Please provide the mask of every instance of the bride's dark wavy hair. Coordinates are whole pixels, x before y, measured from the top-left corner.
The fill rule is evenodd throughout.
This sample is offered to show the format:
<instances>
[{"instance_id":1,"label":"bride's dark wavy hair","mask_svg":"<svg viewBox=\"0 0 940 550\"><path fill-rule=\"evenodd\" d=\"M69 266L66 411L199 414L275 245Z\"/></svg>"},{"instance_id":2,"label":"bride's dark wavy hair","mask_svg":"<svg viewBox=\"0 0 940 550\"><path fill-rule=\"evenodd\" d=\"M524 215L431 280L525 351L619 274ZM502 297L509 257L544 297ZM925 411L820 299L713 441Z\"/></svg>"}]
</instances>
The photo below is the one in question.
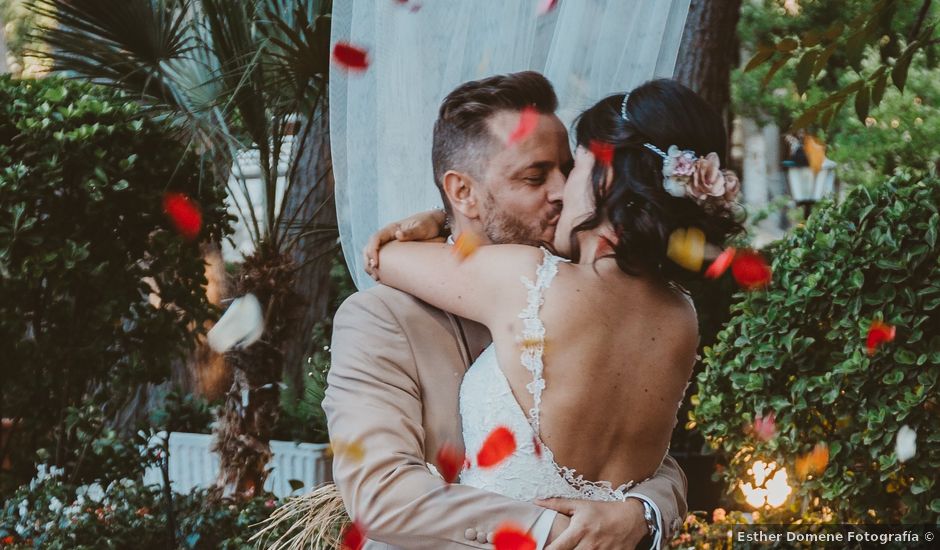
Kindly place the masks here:
<instances>
[{"instance_id":1,"label":"bride's dark wavy hair","mask_svg":"<svg viewBox=\"0 0 940 550\"><path fill-rule=\"evenodd\" d=\"M598 227L605 218L610 220L619 238L613 254L621 270L632 275L648 275L666 282L679 282L697 276L667 258L667 249L670 236L676 229L697 227L703 231L707 242L722 246L730 236L743 232L743 210L735 206L708 201L703 205L690 198L671 196L663 187L663 158L642 145L649 142L665 152L672 144L683 150L693 150L698 157L714 152L720 157L722 170L727 167L727 136L721 116L692 90L674 80L662 79L648 82L629 92L626 108L627 120L622 117L621 110L624 94L610 95L582 113L574 123L577 144L589 149L593 141L613 145L613 180L605 192L606 167L598 163L591 174L596 208L593 214L573 228L571 238L572 255L575 260L580 256L577 233Z\"/></svg>"}]
</instances>

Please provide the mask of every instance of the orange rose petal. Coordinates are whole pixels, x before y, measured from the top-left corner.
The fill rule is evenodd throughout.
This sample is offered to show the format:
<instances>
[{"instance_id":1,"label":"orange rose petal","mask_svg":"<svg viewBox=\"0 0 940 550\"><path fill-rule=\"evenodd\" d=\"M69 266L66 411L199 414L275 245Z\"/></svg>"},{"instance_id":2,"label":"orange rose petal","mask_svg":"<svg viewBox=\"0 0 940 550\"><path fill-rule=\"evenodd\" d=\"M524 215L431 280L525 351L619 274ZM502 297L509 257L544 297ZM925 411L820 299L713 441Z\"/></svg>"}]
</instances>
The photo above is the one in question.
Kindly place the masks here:
<instances>
[{"instance_id":1,"label":"orange rose petal","mask_svg":"<svg viewBox=\"0 0 940 550\"><path fill-rule=\"evenodd\" d=\"M498 527L494 534L494 538L493 543L496 550L535 550L537 546L536 541L526 531L515 525L510 523L504 523Z\"/></svg>"},{"instance_id":2,"label":"orange rose petal","mask_svg":"<svg viewBox=\"0 0 940 550\"><path fill-rule=\"evenodd\" d=\"M480 449L477 455L477 465L482 468L487 468L494 467L513 454L517 448L515 436L508 428L500 426L491 432Z\"/></svg>"},{"instance_id":3,"label":"orange rose petal","mask_svg":"<svg viewBox=\"0 0 940 550\"><path fill-rule=\"evenodd\" d=\"M539 114L537 110L532 106L528 106L521 111L520 118L517 126L510 135L508 139L507 145L511 145L520 142L530 135L535 129L538 124Z\"/></svg>"},{"instance_id":4,"label":"orange rose petal","mask_svg":"<svg viewBox=\"0 0 940 550\"><path fill-rule=\"evenodd\" d=\"M453 246L453 252L461 262L477 251L480 245L479 239L473 234L469 232L463 232L456 239Z\"/></svg>"},{"instance_id":5,"label":"orange rose petal","mask_svg":"<svg viewBox=\"0 0 940 550\"><path fill-rule=\"evenodd\" d=\"M716 279L722 276L732 264L736 251L734 247L729 247L724 250L710 265L705 272L704 276L709 279Z\"/></svg>"},{"instance_id":6,"label":"orange rose petal","mask_svg":"<svg viewBox=\"0 0 940 550\"><path fill-rule=\"evenodd\" d=\"M674 230L670 236L667 251L667 256L678 265L688 270L695 272L699 271L704 260L705 240L704 232L701 229L694 227L686 229L682 228Z\"/></svg>"},{"instance_id":7,"label":"orange rose petal","mask_svg":"<svg viewBox=\"0 0 940 550\"><path fill-rule=\"evenodd\" d=\"M464 464L464 457L460 454L455 446L449 443L445 443L438 451L436 458L437 465L440 472L446 483L454 483L457 479Z\"/></svg>"},{"instance_id":8,"label":"orange rose petal","mask_svg":"<svg viewBox=\"0 0 940 550\"><path fill-rule=\"evenodd\" d=\"M866 342L866 346L868 355L874 355L877 350L882 344L890 342L895 339L896 331L896 327L887 324L877 319L872 321L869 330Z\"/></svg>"},{"instance_id":9,"label":"orange rose petal","mask_svg":"<svg viewBox=\"0 0 940 550\"><path fill-rule=\"evenodd\" d=\"M829 452L828 447L825 442L820 442L809 452L796 459L796 469L798 477L805 478L811 474L820 474L824 472L828 464L829 458Z\"/></svg>"},{"instance_id":10,"label":"orange rose petal","mask_svg":"<svg viewBox=\"0 0 940 550\"><path fill-rule=\"evenodd\" d=\"M810 135L805 135L803 142L803 147L808 163L814 174L818 174L826 157L826 146L817 137Z\"/></svg>"}]
</instances>

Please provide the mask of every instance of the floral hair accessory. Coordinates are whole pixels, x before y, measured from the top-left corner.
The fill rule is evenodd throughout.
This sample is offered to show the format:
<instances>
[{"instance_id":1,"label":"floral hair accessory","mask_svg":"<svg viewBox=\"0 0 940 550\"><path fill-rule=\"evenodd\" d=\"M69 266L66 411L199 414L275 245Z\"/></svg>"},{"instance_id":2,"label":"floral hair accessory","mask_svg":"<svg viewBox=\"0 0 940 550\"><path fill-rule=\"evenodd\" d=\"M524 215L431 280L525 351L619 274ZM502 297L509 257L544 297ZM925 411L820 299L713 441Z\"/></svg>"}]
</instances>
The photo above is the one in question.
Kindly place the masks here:
<instances>
[{"instance_id":1,"label":"floral hair accessory","mask_svg":"<svg viewBox=\"0 0 940 550\"><path fill-rule=\"evenodd\" d=\"M645 147L663 158L663 166L662 173L664 177L663 186L667 193L676 197L690 197L701 203L713 198L725 202L733 201L740 190L740 181L732 170L720 170L720 160L717 154L713 152L703 157L698 157L692 150L681 150L675 145L669 147L668 151L664 152L651 143L643 143Z\"/></svg>"}]
</instances>

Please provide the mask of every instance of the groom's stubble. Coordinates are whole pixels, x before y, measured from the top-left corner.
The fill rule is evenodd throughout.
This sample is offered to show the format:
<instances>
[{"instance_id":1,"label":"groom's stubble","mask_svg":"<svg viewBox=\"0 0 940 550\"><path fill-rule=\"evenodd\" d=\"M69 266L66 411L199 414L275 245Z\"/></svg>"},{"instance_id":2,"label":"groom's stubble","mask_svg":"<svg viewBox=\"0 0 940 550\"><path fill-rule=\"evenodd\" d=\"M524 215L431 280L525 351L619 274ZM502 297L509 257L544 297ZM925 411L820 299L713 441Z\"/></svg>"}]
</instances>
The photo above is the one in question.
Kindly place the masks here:
<instances>
[{"instance_id":1,"label":"groom's stubble","mask_svg":"<svg viewBox=\"0 0 940 550\"><path fill-rule=\"evenodd\" d=\"M529 220L518 215L506 208L502 208L497 200L491 192L487 191L480 217L484 233L489 241L494 244L523 244L533 246L539 246L545 244L551 244L543 242L542 237L550 224L546 219Z\"/></svg>"}]
</instances>

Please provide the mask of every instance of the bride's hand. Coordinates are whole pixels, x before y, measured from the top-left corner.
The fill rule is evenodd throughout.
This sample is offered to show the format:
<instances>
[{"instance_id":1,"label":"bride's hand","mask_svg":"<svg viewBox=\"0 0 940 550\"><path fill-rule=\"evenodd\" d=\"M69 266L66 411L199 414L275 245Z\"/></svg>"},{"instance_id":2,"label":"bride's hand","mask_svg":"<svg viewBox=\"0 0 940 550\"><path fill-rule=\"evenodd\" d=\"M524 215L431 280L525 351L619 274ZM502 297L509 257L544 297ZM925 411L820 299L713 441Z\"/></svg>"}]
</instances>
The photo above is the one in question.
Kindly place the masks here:
<instances>
[{"instance_id":1,"label":"bride's hand","mask_svg":"<svg viewBox=\"0 0 940 550\"><path fill-rule=\"evenodd\" d=\"M435 240L441 237L445 226L446 216L444 210L436 209L416 214L397 222L389 224L379 230L370 237L363 250L363 256L366 273L375 278L379 264L379 249L387 243L394 240L405 241L422 241Z\"/></svg>"}]
</instances>

